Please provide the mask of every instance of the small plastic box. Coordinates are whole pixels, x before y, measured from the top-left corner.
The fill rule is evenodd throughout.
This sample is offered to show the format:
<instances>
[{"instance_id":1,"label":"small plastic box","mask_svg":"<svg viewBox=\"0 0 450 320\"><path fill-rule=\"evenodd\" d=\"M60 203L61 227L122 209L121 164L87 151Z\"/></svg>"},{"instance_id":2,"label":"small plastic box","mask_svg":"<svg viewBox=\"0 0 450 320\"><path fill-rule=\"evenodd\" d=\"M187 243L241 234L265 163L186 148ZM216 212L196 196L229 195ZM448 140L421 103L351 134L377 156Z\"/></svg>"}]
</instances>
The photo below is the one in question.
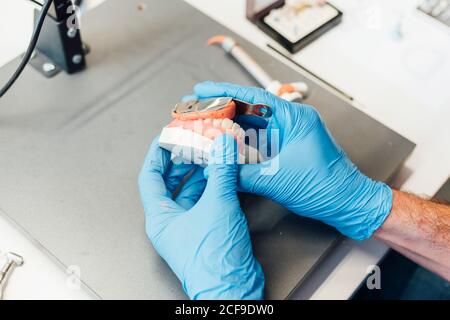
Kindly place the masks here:
<instances>
[{"instance_id":1,"label":"small plastic box","mask_svg":"<svg viewBox=\"0 0 450 320\"><path fill-rule=\"evenodd\" d=\"M246 17L290 52L295 53L304 47L341 22L343 14L336 7L325 1L322 5L307 7L293 14L292 10L289 10L285 0L247 0Z\"/></svg>"}]
</instances>

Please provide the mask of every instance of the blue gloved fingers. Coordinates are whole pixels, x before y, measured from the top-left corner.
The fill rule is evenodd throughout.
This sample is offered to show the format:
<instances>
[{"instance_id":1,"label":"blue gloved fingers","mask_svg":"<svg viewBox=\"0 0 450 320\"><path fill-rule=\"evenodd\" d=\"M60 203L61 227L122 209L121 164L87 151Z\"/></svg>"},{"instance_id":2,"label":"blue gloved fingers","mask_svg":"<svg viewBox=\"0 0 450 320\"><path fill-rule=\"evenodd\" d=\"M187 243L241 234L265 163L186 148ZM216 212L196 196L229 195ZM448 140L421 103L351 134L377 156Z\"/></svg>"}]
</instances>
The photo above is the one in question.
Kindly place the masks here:
<instances>
[{"instance_id":1,"label":"blue gloved fingers","mask_svg":"<svg viewBox=\"0 0 450 320\"><path fill-rule=\"evenodd\" d=\"M278 156L272 159L258 164L248 164L238 165L238 174L237 187L236 191L241 192L253 193L258 195L265 196L264 188L260 188L266 185L269 180L273 176L280 170L279 160ZM205 178L209 180L211 166L204 169L204 174Z\"/></svg>"},{"instance_id":2,"label":"blue gloved fingers","mask_svg":"<svg viewBox=\"0 0 450 320\"><path fill-rule=\"evenodd\" d=\"M158 144L158 137L153 142L147 155L144 161L144 164L139 175L139 186L141 198L147 217L153 216L165 213L178 213L184 211L182 207L177 204L173 201L171 192L167 190L163 176L170 164L170 153L160 148Z\"/></svg>"},{"instance_id":3,"label":"blue gloved fingers","mask_svg":"<svg viewBox=\"0 0 450 320\"><path fill-rule=\"evenodd\" d=\"M264 195L260 189L258 188L261 184L261 179L264 179L264 174L263 176L264 168L270 163L268 162L264 164L249 164L239 165L238 186L238 191L243 192L249 193L253 193L259 195Z\"/></svg>"},{"instance_id":4,"label":"blue gloved fingers","mask_svg":"<svg viewBox=\"0 0 450 320\"><path fill-rule=\"evenodd\" d=\"M267 130L279 130L280 146L282 147L294 140L306 135L315 127L323 125L316 109L308 105L303 104L293 103L276 96L269 92L263 89L254 87L247 87L226 83L217 83L209 81L195 85L194 92L198 98L205 98L223 96L230 97L250 103L259 104L265 104L271 107L274 115L267 121ZM246 125L245 121L238 121L240 124Z\"/></svg>"},{"instance_id":5,"label":"blue gloved fingers","mask_svg":"<svg viewBox=\"0 0 450 320\"><path fill-rule=\"evenodd\" d=\"M276 96L269 92L261 88L255 87L248 87L227 83L218 83L210 81L205 81L194 86L195 95L199 98L224 97L230 97L253 104L265 104L270 106L273 110L275 117L282 117L288 110L292 108L289 102Z\"/></svg>"},{"instance_id":6,"label":"blue gloved fingers","mask_svg":"<svg viewBox=\"0 0 450 320\"><path fill-rule=\"evenodd\" d=\"M237 161L237 143L233 136L228 134L219 136L215 139L211 147L207 171L206 170L208 180L204 194L206 198L210 196L217 196L223 201L234 200L237 196L237 174L238 170Z\"/></svg>"},{"instance_id":7,"label":"blue gloved fingers","mask_svg":"<svg viewBox=\"0 0 450 320\"><path fill-rule=\"evenodd\" d=\"M264 277L261 267L253 255L250 236L244 213L241 209L237 195L237 143L232 135L222 135L214 140L210 150L207 172L208 179L205 191L197 204L192 210L197 210L194 215L199 219L197 228L208 227L202 242L202 250L196 250L196 269L202 270L202 273L185 273L183 287L188 295L193 299L262 299L264 291Z\"/></svg>"},{"instance_id":8,"label":"blue gloved fingers","mask_svg":"<svg viewBox=\"0 0 450 320\"><path fill-rule=\"evenodd\" d=\"M191 95L187 95L183 97L181 101L184 102L186 102L198 99L198 97L194 94L189 94Z\"/></svg>"},{"instance_id":9,"label":"blue gloved fingers","mask_svg":"<svg viewBox=\"0 0 450 320\"><path fill-rule=\"evenodd\" d=\"M160 163L161 170L160 171L165 183L168 192L171 194L175 191L185 176L192 170L196 167L194 164L183 164L180 159L180 163L172 161L172 154L168 151L164 149L158 148L159 134L153 141L150 150L152 153L149 152L144 162L144 168L149 167L152 161L155 160ZM149 155L153 154L155 156L153 158Z\"/></svg>"},{"instance_id":10,"label":"blue gloved fingers","mask_svg":"<svg viewBox=\"0 0 450 320\"><path fill-rule=\"evenodd\" d=\"M166 170L165 174L163 176L166 186L169 192L172 193L178 188L186 175L187 175L197 167L193 164L175 163L171 161ZM167 152L169 151L163 150Z\"/></svg>"},{"instance_id":11,"label":"blue gloved fingers","mask_svg":"<svg viewBox=\"0 0 450 320\"><path fill-rule=\"evenodd\" d=\"M203 168L199 166L197 166L191 175L181 188L175 200L176 202L186 210L191 209L198 201L202 195L204 191L206 185L206 181L204 177Z\"/></svg>"},{"instance_id":12,"label":"blue gloved fingers","mask_svg":"<svg viewBox=\"0 0 450 320\"><path fill-rule=\"evenodd\" d=\"M266 104L273 103L278 98L267 91L261 88L255 87L248 87L227 83L218 83L210 81L199 83L194 86L194 92L196 96L200 98L221 97L230 97L250 103L255 104L259 103Z\"/></svg>"}]
</instances>

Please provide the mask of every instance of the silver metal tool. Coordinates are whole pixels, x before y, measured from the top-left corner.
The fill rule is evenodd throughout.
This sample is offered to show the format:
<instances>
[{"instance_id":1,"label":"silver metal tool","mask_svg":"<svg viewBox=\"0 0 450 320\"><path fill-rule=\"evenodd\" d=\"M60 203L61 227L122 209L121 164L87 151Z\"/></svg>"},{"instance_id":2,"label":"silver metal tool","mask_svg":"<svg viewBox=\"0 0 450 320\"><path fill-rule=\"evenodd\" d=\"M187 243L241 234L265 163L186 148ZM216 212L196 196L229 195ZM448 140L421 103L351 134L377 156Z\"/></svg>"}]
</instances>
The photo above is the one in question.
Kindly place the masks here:
<instances>
[{"instance_id":1,"label":"silver metal tool","mask_svg":"<svg viewBox=\"0 0 450 320\"><path fill-rule=\"evenodd\" d=\"M222 97L216 98L197 100L192 100L185 102L181 102L176 104L173 110L174 114L180 114L201 112L218 111L224 109L229 105L232 100L231 98Z\"/></svg>"},{"instance_id":2,"label":"silver metal tool","mask_svg":"<svg viewBox=\"0 0 450 320\"><path fill-rule=\"evenodd\" d=\"M21 266L25 263L23 257L15 253L11 252L10 252L4 255L6 261L4 265L1 267L0 272L0 301L3 297L3 294L6 287L9 279L13 271L17 266Z\"/></svg>"},{"instance_id":3,"label":"silver metal tool","mask_svg":"<svg viewBox=\"0 0 450 320\"><path fill-rule=\"evenodd\" d=\"M227 97L217 97L219 98L214 98L198 100L193 100L176 104L173 110L173 116L176 118L183 118L183 115L192 115L192 117L206 113L212 118L219 118L222 114L226 117L228 109L237 115L250 115L265 118L270 118L272 115L272 109L268 105L262 104L251 104L240 100Z\"/></svg>"}]
</instances>

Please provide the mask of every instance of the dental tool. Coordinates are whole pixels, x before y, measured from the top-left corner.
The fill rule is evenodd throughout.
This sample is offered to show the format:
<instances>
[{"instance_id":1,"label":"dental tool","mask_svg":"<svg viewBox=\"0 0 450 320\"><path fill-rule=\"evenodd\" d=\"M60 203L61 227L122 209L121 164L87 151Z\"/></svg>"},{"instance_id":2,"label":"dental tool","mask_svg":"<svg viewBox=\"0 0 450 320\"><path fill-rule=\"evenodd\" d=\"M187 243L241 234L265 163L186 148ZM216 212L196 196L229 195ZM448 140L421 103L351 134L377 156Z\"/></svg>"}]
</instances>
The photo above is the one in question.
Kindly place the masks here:
<instances>
[{"instance_id":1,"label":"dental tool","mask_svg":"<svg viewBox=\"0 0 450 320\"><path fill-rule=\"evenodd\" d=\"M3 294L9 279L12 273L17 266L21 266L25 263L23 257L15 253L11 252L8 252L4 257L6 261L4 265L1 267L0 272L0 301L3 297Z\"/></svg>"},{"instance_id":2,"label":"dental tool","mask_svg":"<svg viewBox=\"0 0 450 320\"><path fill-rule=\"evenodd\" d=\"M250 104L239 100L226 97L218 98L202 100L193 100L186 102L178 103L175 107L172 113L172 118L180 120L215 119L223 119L225 118L232 119L237 115L246 115L267 118L271 117L272 113L271 109L269 106L262 104Z\"/></svg>"},{"instance_id":3,"label":"dental tool","mask_svg":"<svg viewBox=\"0 0 450 320\"><path fill-rule=\"evenodd\" d=\"M189 162L204 165L208 163L209 152L212 143L215 138L225 133L233 135L237 141L238 151L238 163L256 163L260 162L262 158L257 148L258 143L256 130L245 132L238 123L232 121L238 117L246 117L247 121L252 118L252 124L256 127L258 122L264 124L272 115L272 110L269 106L262 104L250 104L239 100L226 97L221 97L209 99L188 101L176 104L172 112L173 121L162 130L159 140L159 145L163 148L172 152L173 158L180 158ZM246 142L247 136L248 144Z\"/></svg>"},{"instance_id":4,"label":"dental tool","mask_svg":"<svg viewBox=\"0 0 450 320\"><path fill-rule=\"evenodd\" d=\"M231 37L222 35L218 35L208 39L208 45L219 45L237 61L243 67L248 71L261 86L270 92L288 101L295 101L304 99L308 91L308 87L306 83L302 82L297 82L284 84L274 79Z\"/></svg>"}]
</instances>

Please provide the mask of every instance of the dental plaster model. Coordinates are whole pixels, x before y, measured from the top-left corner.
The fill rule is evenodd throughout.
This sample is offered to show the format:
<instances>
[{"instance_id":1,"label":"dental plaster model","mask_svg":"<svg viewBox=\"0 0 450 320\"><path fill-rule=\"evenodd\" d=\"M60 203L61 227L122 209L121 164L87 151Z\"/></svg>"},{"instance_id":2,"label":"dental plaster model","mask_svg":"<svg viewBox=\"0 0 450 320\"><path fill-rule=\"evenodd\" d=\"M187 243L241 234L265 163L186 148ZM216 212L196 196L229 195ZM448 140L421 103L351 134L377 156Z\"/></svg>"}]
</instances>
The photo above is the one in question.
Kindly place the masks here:
<instances>
[{"instance_id":1,"label":"dental plaster model","mask_svg":"<svg viewBox=\"0 0 450 320\"><path fill-rule=\"evenodd\" d=\"M237 116L244 116L257 117L262 119L269 118L272 113L270 107L263 105L252 105L244 102L229 98L212 98L214 99L196 100L177 104L172 113L173 121L162 130L159 141L161 147L172 152L173 157L181 158L187 162L203 165L207 165L211 144L215 138L225 133L233 135L237 142L238 152L238 163L257 163L261 160L261 156L256 146L257 141L251 141L247 145L245 139L246 133L239 124L233 121Z\"/></svg>"}]
</instances>

